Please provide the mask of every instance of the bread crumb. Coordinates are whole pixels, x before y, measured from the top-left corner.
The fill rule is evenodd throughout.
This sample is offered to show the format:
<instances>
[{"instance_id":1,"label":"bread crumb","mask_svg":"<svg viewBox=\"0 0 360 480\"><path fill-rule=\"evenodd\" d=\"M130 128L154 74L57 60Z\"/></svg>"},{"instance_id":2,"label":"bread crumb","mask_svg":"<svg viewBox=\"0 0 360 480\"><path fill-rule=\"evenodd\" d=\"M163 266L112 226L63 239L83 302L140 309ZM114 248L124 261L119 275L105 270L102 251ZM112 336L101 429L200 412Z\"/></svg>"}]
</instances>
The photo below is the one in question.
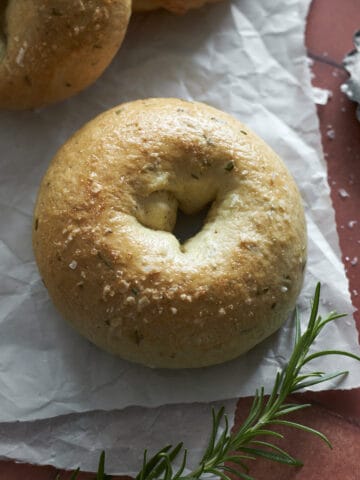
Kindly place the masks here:
<instances>
[{"instance_id":1,"label":"bread crumb","mask_svg":"<svg viewBox=\"0 0 360 480\"><path fill-rule=\"evenodd\" d=\"M171 307L170 309L173 315L176 315L178 311L175 307Z\"/></svg>"}]
</instances>

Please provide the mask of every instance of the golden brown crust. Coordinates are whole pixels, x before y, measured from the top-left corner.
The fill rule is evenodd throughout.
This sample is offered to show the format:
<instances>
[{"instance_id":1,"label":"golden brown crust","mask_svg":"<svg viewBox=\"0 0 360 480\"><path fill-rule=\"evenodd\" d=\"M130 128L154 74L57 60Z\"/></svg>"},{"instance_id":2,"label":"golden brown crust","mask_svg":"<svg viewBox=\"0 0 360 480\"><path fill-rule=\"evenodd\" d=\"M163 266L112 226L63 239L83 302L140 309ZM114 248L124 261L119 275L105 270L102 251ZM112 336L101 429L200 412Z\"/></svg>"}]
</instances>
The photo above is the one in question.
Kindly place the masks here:
<instances>
[{"instance_id":1,"label":"golden brown crust","mask_svg":"<svg viewBox=\"0 0 360 480\"><path fill-rule=\"evenodd\" d=\"M228 115L206 105L173 99L151 99L124 104L101 115L85 126L64 145L52 162L41 184L34 216L33 245L40 272L56 306L75 328L97 345L124 358L151 366L172 368L205 366L229 360L245 352L278 329L293 308L301 286L306 258L306 230L302 203L296 185L283 163L269 147L246 127ZM181 245L171 232L177 207L188 213L198 211L209 202L213 202L202 231Z\"/></svg>"},{"instance_id":2,"label":"golden brown crust","mask_svg":"<svg viewBox=\"0 0 360 480\"><path fill-rule=\"evenodd\" d=\"M132 8L134 12L142 12L149 11L161 8L165 9L173 13L178 14L185 14L188 10L201 7L208 3L213 3L218 2L223 0L133 0L133 4Z\"/></svg>"},{"instance_id":3,"label":"golden brown crust","mask_svg":"<svg viewBox=\"0 0 360 480\"><path fill-rule=\"evenodd\" d=\"M98 78L111 61L121 44L126 31L131 11L131 0L5 0L0 8L0 108L15 109L27 109L58 101L73 95L88 86Z\"/></svg>"}]
</instances>

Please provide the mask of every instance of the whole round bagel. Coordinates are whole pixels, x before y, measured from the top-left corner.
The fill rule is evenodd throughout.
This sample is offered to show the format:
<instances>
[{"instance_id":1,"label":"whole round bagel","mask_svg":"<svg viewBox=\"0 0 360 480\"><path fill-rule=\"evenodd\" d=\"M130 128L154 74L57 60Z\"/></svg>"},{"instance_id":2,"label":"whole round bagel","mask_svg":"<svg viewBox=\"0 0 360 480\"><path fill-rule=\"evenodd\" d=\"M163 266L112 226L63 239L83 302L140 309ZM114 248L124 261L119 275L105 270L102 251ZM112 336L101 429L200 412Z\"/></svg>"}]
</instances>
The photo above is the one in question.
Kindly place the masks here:
<instances>
[{"instance_id":1,"label":"whole round bagel","mask_svg":"<svg viewBox=\"0 0 360 480\"><path fill-rule=\"evenodd\" d=\"M133 0L133 12L144 12L162 8L176 14L185 14L188 10L201 7L208 3L214 3L222 0Z\"/></svg>"},{"instance_id":2,"label":"whole round bagel","mask_svg":"<svg viewBox=\"0 0 360 480\"><path fill-rule=\"evenodd\" d=\"M25 109L37 107L64 99L80 91L95 81L109 64L120 46L126 31L131 11L131 0L3 0L0 6L0 108L13 109Z\"/></svg>"},{"instance_id":3,"label":"whole round bagel","mask_svg":"<svg viewBox=\"0 0 360 480\"><path fill-rule=\"evenodd\" d=\"M174 99L148 99L125 104L104 113L83 127L60 150L53 160L41 184L34 215L33 242L36 259L43 279L56 306L76 329L97 345L128 360L155 367L177 368L206 366L227 361L245 352L277 330L293 308L302 284L306 255L306 230L302 202L295 183L282 161L262 140L234 118L207 105ZM178 208L187 215L197 212L210 203L210 208L201 231L181 245L173 232Z\"/></svg>"}]
</instances>

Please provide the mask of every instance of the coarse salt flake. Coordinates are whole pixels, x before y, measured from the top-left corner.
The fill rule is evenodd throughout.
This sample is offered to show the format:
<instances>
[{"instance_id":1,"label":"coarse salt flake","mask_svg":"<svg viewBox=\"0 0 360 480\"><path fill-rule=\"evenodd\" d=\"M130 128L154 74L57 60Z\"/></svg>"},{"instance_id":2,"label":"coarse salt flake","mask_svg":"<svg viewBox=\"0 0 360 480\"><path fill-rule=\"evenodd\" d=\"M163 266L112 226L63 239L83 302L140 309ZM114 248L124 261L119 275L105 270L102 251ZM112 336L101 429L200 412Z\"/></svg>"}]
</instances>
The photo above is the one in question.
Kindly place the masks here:
<instances>
[{"instance_id":1,"label":"coarse salt flake","mask_svg":"<svg viewBox=\"0 0 360 480\"><path fill-rule=\"evenodd\" d=\"M352 266L356 266L358 263L358 257L354 257L350 262L350 263Z\"/></svg>"},{"instance_id":2,"label":"coarse salt flake","mask_svg":"<svg viewBox=\"0 0 360 480\"><path fill-rule=\"evenodd\" d=\"M110 285L105 285L103 289L103 296L104 300L107 296L111 296L111 297L115 295L115 292L112 290Z\"/></svg>"},{"instance_id":3,"label":"coarse salt flake","mask_svg":"<svg viewBox=\"0 0 360 480\"><path fill-rule=\"evenodd\" d=\"M119 283L119 289L121 293L125 293L125 292L130 289L129 288L130 284L125 280L121 280Z\"/></svg>"},{"instance_id":4,"label":"coarse salt flake","mask_svg":"<svg viewBox=\"0 0 360 480\"><path fill-rule=\"evenodd\" d=\"M344 189L343 188L339 188L341 189L338 189L338 193L341 198L346 198L350 197L349 193Z\"/></svg>"},{"instance_id":5,"label":"coarse salt flake","mask_svg":"<svg viewBox=\"0 0 360 480\"><path fill-rule=\"evenodd\" d=\"M189 295L185 294L181 294L180 296L181 300L185 301L192 302L192 297Z\"/></svg>"},{"instance_id":6,"label":"coarse salt flake","mask_svg":"<svg viewBox=\"0 0 360 480\"><path fill-rule=\"evenodd\" d=\"M100 192L102 190L102 186L98 183L94 182L92 187L91 189L92 193L96 194Z\"/></svg>"},{"instance_id":7,"label":"coarse salt flake","mask_svg":"<svg viewBox=\"0 0 360 480\"><path fill-rule=\"evenodd\" d=\"M330 128L331 129L327 130L326 134L327 136L330 140L334 140L336 135L334 129Z\"/></svg>"},{"instance_id":8,"label":"coarse salt flake","mask_svg":"<svg viewBox=\"0 0 360 480\"><path fill-rule=\"evenodd\" d=\"M72 260L69 265L69 268L73 270L75 270L77 268L77 264L78 265L76 260Z\"/></svg>"},{"instance_id":9,"label":"coarse salt flake","mask_svg":"<svg viewBox=\"0 0 360 480\"><path fill-rule=\"evenodd\" d=\"M141 298L140 299L138 303L138 307L140 311L141 310L146 307L146 306L150 304L150 302L148 298L148 297L145 296Z\"/></svg>"},{"instance_id":10,"label":"coarse salt flake","mask_svg":"<svg viewBox=\"0 0 360 480\"><path fill-rule=\"evenodd\" d=\"M27 50L28 45L26 41L25 40L22 47L20 47L18 54L15 61L16 61L17 65L22 66L23 66L23 62L26 50Z\"/></svg>"}]
</instances>

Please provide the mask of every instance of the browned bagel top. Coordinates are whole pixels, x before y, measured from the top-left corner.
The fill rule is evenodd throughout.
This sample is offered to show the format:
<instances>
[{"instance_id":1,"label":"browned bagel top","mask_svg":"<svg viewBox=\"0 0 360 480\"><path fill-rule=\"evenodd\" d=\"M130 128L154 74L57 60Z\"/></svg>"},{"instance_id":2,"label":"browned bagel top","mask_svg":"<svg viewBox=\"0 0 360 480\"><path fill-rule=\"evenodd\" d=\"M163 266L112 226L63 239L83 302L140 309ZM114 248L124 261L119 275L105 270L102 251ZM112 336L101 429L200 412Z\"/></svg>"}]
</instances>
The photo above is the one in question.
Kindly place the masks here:
<instances>
[{"instance_id":1,"label":"browned bagel top","mask_svg":"<svg viewBox=\"0 0 360 480\"><path fill-rule=\"evenodd\" d=\"M110 62L121 44L126 31L131 11L131 0L3 0L0 7L0 108L19 109L32 108L64 99L78 92L96 80Z\"/></svg>"}]
</instances>

